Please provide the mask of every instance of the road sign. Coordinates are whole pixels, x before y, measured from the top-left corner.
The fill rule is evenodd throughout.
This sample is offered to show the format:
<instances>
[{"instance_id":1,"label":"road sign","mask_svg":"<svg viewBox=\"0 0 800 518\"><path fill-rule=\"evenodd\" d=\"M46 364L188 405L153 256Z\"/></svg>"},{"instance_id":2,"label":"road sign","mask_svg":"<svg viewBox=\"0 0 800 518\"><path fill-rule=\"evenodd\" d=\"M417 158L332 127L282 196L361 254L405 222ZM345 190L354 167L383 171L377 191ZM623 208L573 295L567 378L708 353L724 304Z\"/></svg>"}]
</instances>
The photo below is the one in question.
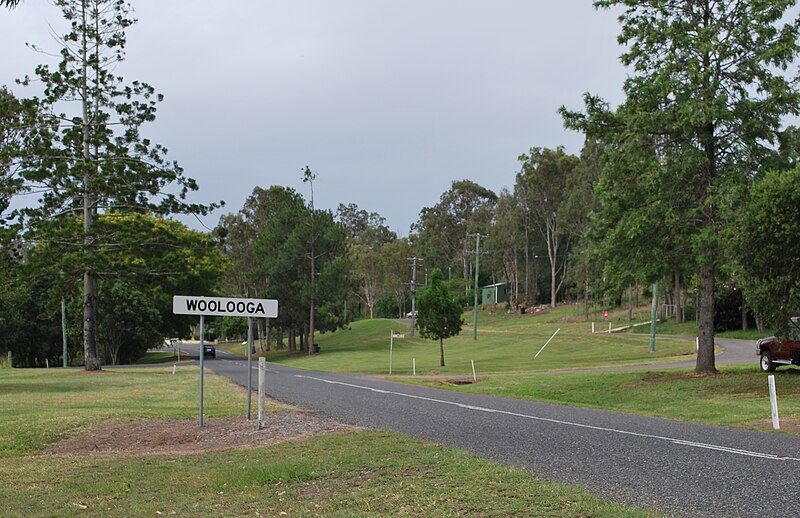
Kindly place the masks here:
<instances>
[{"instance_id":1,"label":"road sign","mask_svg":"<svg viewBox=\"0 0 800 518\"><path fill-rule=\"evenodd\" d=\"M184 296L173 296L173 313L185 315L224 316L258 317L265 318L274 318L278 316L278 301L273 299L256 299Z\"/></svg>"}]
</instances>

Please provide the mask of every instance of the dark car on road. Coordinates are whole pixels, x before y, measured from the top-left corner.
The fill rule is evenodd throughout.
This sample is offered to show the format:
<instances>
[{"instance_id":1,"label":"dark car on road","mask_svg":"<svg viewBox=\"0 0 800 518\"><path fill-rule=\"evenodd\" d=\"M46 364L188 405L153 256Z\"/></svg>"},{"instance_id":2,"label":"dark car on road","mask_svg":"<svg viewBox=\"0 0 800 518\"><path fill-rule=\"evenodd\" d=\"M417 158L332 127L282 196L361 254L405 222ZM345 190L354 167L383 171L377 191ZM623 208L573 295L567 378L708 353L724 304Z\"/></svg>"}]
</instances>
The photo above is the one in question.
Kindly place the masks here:
<instances>
[{"instance_id":1,"label":"dark car on road","mask_svg":"<svg viewBox=\"0 0 800 518\"><path fill-rule=\"evenodd\" d=\"M757 353L760 358L759 364L762 372L773 372L778 366L785 365L793 365L800 366L800 317L795 317L791 319L792 324L789 331L785 337L780 337L772 336L758 340L756 343L757 347Z\"/></svg>"},{"instance_id":2,"label":"dark car on road","mask_svg":"<svg viewBox=\"0 0 800 518\"><path fill-rule=\"evenodd\" d=\"M204 344L203 349L203 353L204 357L208 357L209 356L213 358L217 357L216 356L216 350L214 345L212 344Z\"/></svg>"}]
</instances>

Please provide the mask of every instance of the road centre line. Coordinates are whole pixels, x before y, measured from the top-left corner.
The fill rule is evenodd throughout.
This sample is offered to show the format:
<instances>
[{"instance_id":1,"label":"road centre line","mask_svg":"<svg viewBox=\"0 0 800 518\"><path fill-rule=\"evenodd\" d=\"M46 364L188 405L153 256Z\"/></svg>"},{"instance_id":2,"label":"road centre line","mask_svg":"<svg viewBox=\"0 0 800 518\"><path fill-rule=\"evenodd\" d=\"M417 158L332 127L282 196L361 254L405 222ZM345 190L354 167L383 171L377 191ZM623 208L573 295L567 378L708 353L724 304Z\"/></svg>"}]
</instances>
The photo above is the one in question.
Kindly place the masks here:
<instances>
[{"instance_id":1,"label":"road centre line","mask_svg":"<svg viewBox=\"0 0 800 518\"><path fill-rule=\"evenodd\" d=\"M669 442L677 445L708 449L731 454L760 458L770 460L800 462L800 458L788 457L704 443L648 434L572 422L523 414L507 411L465 404L433 398L375 388L309 376L294 374L295 377L308 379L316 381L370 391L382 394L386 394L455 406L461 408L489 413L495 413L545 422L594 430L614 433Z\"/></svg>"}]
</instances>

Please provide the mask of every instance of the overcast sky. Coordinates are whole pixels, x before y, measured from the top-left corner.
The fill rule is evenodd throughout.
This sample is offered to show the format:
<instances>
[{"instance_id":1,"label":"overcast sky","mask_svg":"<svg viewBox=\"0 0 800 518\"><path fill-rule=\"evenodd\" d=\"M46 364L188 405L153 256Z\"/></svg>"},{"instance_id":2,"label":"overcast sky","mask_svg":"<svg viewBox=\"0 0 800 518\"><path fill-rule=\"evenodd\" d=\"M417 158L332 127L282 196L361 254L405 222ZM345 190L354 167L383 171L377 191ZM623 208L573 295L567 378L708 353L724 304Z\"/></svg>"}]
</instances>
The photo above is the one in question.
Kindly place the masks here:
<instances>
[{"instance_id":1,"label":"overcast sky","mask_svg":"<svg viewBox=\"0 0 800 518\"><path fill-rule=\"evenodd\" d=\"M155 121L144 128L144 135L169 148L169 157L178 161L201 186L191 200L203 203L223 199L228 206L202 221L208 228L216 225L221 213L238 211L255 186L286 185L308 197L308 187L301 182L301 170L308 164L318 176L315 186L317 207L335 209L339 203L356 203L360 208L381 213L392 230L406 236L423 207L434 205L453 180L470 179L497 192L513 185L519 155L532 147L563 147L579 154L583 136L564 129L557 107L582 108L582 94L589 90L617 104L626 72L617 59L622 50L616 43L618 28L615 12L596 11L589 0L336 0L232 0L226 1L132 0L138 23L128 30L127 60L116 70L127 79L148 82L166 96ZM14 79L31 74L38 63L57 61L24 46L26 42L57 52L49 27L64 33L60 11L45 0L25 0L14 12L0 11L0 84L6 84L20 97L35 93L13 84Z\"/></svg>"}]
</instances>

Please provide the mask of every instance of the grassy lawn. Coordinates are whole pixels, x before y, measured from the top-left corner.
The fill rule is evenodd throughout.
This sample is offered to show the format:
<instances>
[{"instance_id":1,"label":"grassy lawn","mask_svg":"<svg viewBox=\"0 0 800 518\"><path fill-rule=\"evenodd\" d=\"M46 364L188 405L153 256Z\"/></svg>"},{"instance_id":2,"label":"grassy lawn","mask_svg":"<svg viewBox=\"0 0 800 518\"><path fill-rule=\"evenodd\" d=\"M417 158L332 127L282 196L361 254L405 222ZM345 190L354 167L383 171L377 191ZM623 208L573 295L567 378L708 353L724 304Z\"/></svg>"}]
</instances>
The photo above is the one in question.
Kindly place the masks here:
<instances>
[{"instance_id":1,"label":"grassy lawn","mask_svg":"<svg viewBox=\"0 0 800 518\"><path fill-rule=\"evenodd\" d=\"M755 366L720 366L721 375L700 377L677 370L643 371L521 376L498 376L479 379L479 383L459 386L437 379L407 378L401 381L415 384L464 392L504 396L514 398L625 412L726 426L766 430L772 430L767 377ZM800 434L800 369L784 368L776 372L779 411L783 431Z\"/></svg>"},{"instance_id":2,"label":"grassy lawn","mask_svg":"<svg viewBox=\"0 0 800 518\"><path fill-rule=\"evenodd\" d=\"M173 377L171 367L120 369L106 369L96 374L74 369L3 369L0 375L0 458L31 454L38 451L44 446L76 433L83 427L102 421L128 421L141 418L192 419L198 418L198 368L187 366L178 368ZM244 414L246 396L225 378L207 375L205 381L204 413L210 417L229 417Z\"/></svg>"},{"instance_id":3,"label":"grassy lawn","mask_svg":"<svg viewBox=\"0 0 800 518\"><path fill-rule=\"evenodd\" d=\"M178 457L137 457L121 460L111 457L70 458L21 458L5 460L0 467L0 476L5 482L0 488L0 498L4 503L4 516L82 516L88 515L163 516L442 516L465 515L498 516L657 516L653 512L631 509L596 499L574 488L540 482L526 472L477 459L469 454L383 432L327 435L313 440L287 442L275 446Z\"/></svg>"},{"instance_id":4,"label":"grassy lawn","mask_svg":"<svg viewBox=\"0 0 800 518\"><path fill-rule=\"evenodd\" d=\"M675 335L692 337L697 336L698 332L697 321L691 321L678 324L674 320L670 321L657 323L657 334L662 335ZM738 330L732 330L716 333L716 337L754 340L772 335L772 330L765 333L761 333L756 329L750 329L746 331ZM649 326L638 326L630 330L631 333L640 334L650 334Z\"/></svg>"},{"instance_id":5,"label":"grassy lawn","mask_svg":"<svg viewBox=\"0 0 800 518\"><path fill-rule=\"evenodd\" d=\"M473 340L471 312L465 314L466 325L459 336L444 340L446 367L439 367L439 342L410 336L408 324L400 321L384 319L364 320L352 323L349 329L318 335L317 341L321 348L321 354L310 357L301 354L291 355L284 351L268 352L268 361L306 369L365 374L388 374L390 330L405 333L405 338L394 340L392 373L399 375L411 375L415 358L417 374L450 374L455 375L471 373L471 359L479 373L522 372L562 369L572 367L593 367L657 363L685 359L694 355L694 341L673 339L660 339L656 353L650 353L648 336L632 334L591 333L591 322L569 322L570 308L544 317L480 313L478 342ZM533 357L559 327L560 332L537 359Z\"/></svg>"},{"instance_id":6,"label":"grassy lawn","mask_svg":"<svg viewBox=\"0 0 800 518\"><path fill-rule=\"evenodd\" d=\"M176 353L169 351L154 351L147 351L136 363L139 364L158 364L168 362L174 362L178 359ZM190 359L184 355L182 355L181 361Z\"/></svg>"},{"instance_id":7,"label":"grassy lawn","mask_svg":"<svg viewBox=\"0 0 800 518\"><path fill-rule=\"evenodd\" d=\"M653 512L616 505L593 497L575 488L541 482L525 471L485 461L459 451L381 431L335 434L263 447L186 455L150 455L117 457L110 455L36 455L45 445L104 422L151 418L196 419L197 368L182 367L174 377L169 367L103 371L98 374L75 370L42 369L32 370L5 369L0 372L0 480L0 499L3 503L3 516L215 516L279 516L285 515L354 516L450 516L457 514L496 516L659 516ZM206 374L206 411L210 418L243 415L244 394L223 378Z\"/></svg>"}]
</instances>

